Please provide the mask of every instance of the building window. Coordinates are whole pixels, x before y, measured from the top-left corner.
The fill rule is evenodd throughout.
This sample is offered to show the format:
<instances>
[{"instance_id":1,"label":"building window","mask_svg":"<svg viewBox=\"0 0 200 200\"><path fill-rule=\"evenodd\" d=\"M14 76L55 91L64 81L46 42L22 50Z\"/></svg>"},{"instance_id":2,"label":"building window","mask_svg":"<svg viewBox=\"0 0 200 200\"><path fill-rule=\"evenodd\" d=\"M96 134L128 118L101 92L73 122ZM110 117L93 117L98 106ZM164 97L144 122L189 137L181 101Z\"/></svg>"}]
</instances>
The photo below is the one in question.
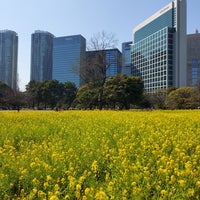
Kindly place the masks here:
<instances>
[{"instance_id":1,"label":"building window","mask_svg":"<svg viewBox=\"0 0 200 200\"><path fill-rule=\"evenodd\" d=\"M197 86L198 82L198 59L192 59L192 85L193 87Z\"/></svg>"}]
</instances>

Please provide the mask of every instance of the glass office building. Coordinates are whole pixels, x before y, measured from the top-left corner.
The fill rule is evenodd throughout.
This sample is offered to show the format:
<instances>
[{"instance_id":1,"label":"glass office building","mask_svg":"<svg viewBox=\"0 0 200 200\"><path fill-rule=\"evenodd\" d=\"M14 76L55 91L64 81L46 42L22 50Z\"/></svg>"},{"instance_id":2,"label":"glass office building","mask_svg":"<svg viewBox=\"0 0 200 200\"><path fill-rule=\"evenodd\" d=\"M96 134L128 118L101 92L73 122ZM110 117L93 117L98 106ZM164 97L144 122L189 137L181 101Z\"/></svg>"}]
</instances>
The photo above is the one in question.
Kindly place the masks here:
<instances>
[{"instance_id":1,"label":"glass office building","mask_svg":"<svg viewBox=\"0 0 200 200\"><path fill-rule=\"evenodd\" d=\"M194 87L199 86L200 80L200 32L199 34L198 31L194 34L191 34L187 35L187 85L190 86Z\"/></svg>"},{"instance_id":2,"label":"glass office building","mask_svg":"<svg viewBox=\"0 0 200 200\"><path fill-rule=\"evenodd\" d=\"M79 35L72 35L74 36L70 36L58 37L54 38L53 55L53 79L55 79L63 83L69 81L75 83L77 87L80 87L81 83L80 78L80 68L82 60L84 57L85 52L86 48L86 40L83 36Z\"/></svg>"},{"instance_id":3,"label":"glass office building","mask_svg":"<svg viewBox=\"0 0 200 200\"><path fill-rule=\"evenodd\" d=\"M128 41L130 42L126 42L122 43L122 74L124 74L130 76L131 74L131 49L132 41Z\"/></svg>"},{"instance_id":4,"label":"glass office building","mask_svg":"<svg viewBox=\"0 0 200 200\"><path fill-rule=\"evenodd\" d=\"M153 92L156 90L166 88L173 86L177 87L186 86L186 0L175 0L157 12L149 18L139 25L133 30L133 44L131 48L132 75L140 76L144 82L144 87L146 92L149 93Z\"/></svg>"},{"instance_id":5,"label":"glass office building","mask_svg":"<svg viewBox=\"0 0 200 200\"><path fill-rule=\"evenodd\" d=\"M53 41L54 35L51 34L51 33L44 31L34 31L36 32L31 35L31 75L30 79L33 80L38 81L51 80L52 78L53 57Z\"/></svg>"},{"instance_id":6,"label":"glass office building","mask_svg":"<svg viewBox=\"0 0 200 200\"><path fill-rule=\"evenodd\" d=\"M83 83L98 81L102 81L104 78L108 78L111 76L117 75L117 74L121 73L122 67L122 62L121 64L122 56L122 55L120 51L116 48L112 49L100 50L91 51L87 51L86 54L86 66L83 67L86 67L82 69L83 79Z\"/></svg>"},{"instance_id":7,"label":"glass office building","mask_svg":"<svg viewBox=\"0 0 200 200\"><path fill-rule=\"evenodd\" d=\"M17 72L18 52L18 36L16 32L9 30L3 30L1 31L0 32L0 81L4 82L5 83L10 87L13 89L17 89Z\"/></svg>"},{"instance_id":8,"label":"glass office building","mask_svg":"<svg viewBox=\"0 0 200 200\"><path fill-rule=\"evenodd\" d=\"M122 62L121 64L122 59L122 55L120 51L117 49L109 49L104 51L106 51L106 63L108 67L107 66L106 75L108 77L113 76L118 74L121 73L122 67Z\"/></svg>"}]
</instances>

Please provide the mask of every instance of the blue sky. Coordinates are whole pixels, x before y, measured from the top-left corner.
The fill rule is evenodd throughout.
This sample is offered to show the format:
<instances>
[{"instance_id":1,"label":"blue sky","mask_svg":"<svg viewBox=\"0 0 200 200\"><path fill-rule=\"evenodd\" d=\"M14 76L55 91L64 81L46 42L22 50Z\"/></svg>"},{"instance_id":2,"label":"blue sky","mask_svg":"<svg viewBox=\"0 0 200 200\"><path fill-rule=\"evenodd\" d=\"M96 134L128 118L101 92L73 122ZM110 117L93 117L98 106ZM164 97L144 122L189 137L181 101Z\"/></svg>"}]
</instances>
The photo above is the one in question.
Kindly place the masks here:
<instances>
[{"instance_id":1,"label":"blue sky","mask_svg":"<svg viewBox=\"0 0 200 200\"><path fill-rule=\"evenodd\" d=\"M93 34L103 31L114 33L116 38L118 41L118 47L121 51L121 43L123 42L132 40L132 29L147 18L172 1L170 0L94 0L6 0L1 2L0 23L0 30L8 29L17 32L19 37L18 69L19 79L19 85L21 89L24 89L26 84L30 81L30 60L31 38L31 34L36 30L48 31L58 37L61 36L80 34L84 37L89 40ZM200 0L187 0L187 33L194 33L196 28L200 30Z\"/></svg>"}]
</instances>

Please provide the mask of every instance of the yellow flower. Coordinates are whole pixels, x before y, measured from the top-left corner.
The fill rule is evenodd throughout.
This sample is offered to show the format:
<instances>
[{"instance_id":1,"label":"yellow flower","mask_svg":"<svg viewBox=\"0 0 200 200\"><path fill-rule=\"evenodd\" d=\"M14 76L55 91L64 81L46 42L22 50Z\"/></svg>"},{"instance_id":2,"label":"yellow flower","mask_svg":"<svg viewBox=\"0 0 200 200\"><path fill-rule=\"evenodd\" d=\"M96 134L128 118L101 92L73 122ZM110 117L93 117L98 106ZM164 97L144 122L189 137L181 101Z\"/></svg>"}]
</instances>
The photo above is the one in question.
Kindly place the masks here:
<instances>
[{"instance_id":1,"label":"yellow flower","mask_svg":"<svg viewBox=\"0 0 200 200\"><path fill-rule=\"evenodd\" d=\"M109 192L111 192L113 188L114 184L113 182L109 182L108 187L107 187Z\"/></svg>"},{"instance_id":2,"label":"yellow flower","mask_svg":"<svg viewBox=\"0 0 200 200\"><path fill-rule=\"evenodd\" d=\"M62 184L66 183L65 182L65 178L62 178L61 181Z\"/></svg>"},{"instance_id":3,"label":"yellow flower","mask_svg":"<svg viewBox=\"0 0 200 200\"><path fill-rule=\"evenodd\" d=\"M33 188L32 190L35 195L37 192L37 188Z\"/></svg>"},{"instance_id":4,"label":"yellow flower","mask_svg":"<svg viewBox=\"0 0 200 200\"><path fill-rule=\"evenodd\" d=\"M43 186L44 184L44 189L47 189L48 185L49 186L48 182L44 182Z\"/></svg>"},{"instance_id":5,"label":"yellow flower","mask_svg":"<svg viewBox=\"0 0 200 200\"><path fill-rule=\"evenodd\" d=\"M106 181L108 181L110 177L110 173L108 171L106 174Z\"/></svg>"},{"instance_id":6,"label":"yellow flower","mask_svg":"<svg viewBox=\"0 0 200 200\"><path fill-rule=\"evenodd\" d=\"M76 185L76 190L79 191L81 190L81 185L79 184Z\"/></svg>"},{"instance_id":7,"label":"yellow flower","mask_svg":"<svg viewBox=\"0 0 200 200\"><path fill-rule=\"evenodd\" d=\"M178 181L180 186L183 187L186 185L186 181L184 180L180 180Z\"/></svg>"},{"instance_id":8,"label":"yellow flower","mask_svg":"<svg viewBox=\"0 0 200 200\"><path fill-rule=\"evenodd\" d=\"M106 194L105 193L101 187L100 191L97 192L95 196L95 200L107 200L108 198Z\"/></svg>"},{"instance_id":9,"label":"yellow flower","mask_svg":"<svg viewBox=\"0 0 200 200\"><path fill-rule=\"evenodd\" d=\"M95 159L92 164L92 171L94 171L96 173L98 170L98 163Z\"/></svg>"},{"instance_id":10,"label":"yellow flower","mask_svg":"<svg viewBox=\"0 0 200 200\"><path fill-rule=\"evenodd\" d=\"M87 198L88 197L84 196L83 195L82 200L87 200Z\"/></svg>"},{"instance_id":11,"label":"yellow flower","mask_svg":"<svg viewBox=\"0 0 200 200\"><path fill-rule=\"evenodd\" d=\"M170 182L171 184L175 183L176 179L176 178L173 174L170 178Z\"/></svg>"},{"instance_id":12,"label":"yellow flower","mask_svg":"<svg viewBox=\"0 0 200 200\"><path fill-rule=\"evenodd\" d=\"M85 179L84 175L83 177L82 175L79 179L80 184L84 184L83 183Z\"/></svg>"},{"instance_id":13,"label":"yellow flower","mask_svg":"<svg viewBox=\"0 0 200 200\"><path fill-rule=\"evenodd\" d=\"M54 191L59 191L60 188L58 184L55 184L54 189Z\"/></svg>"},{"instance_id":14,"label":"yellow flower","mask_svg":"<svg viewBox=\"0 0 200 200\"><path fill-rule=\"evenodd\" d=\"M40 184L39 183L39 182L37 178L34 178L32 181L34 185Z\"/></svg>"},{"instance_id":15,"label":"yellow flower","mask_svg":"<svg viewBox=\"0 0 200 200\"><path fill-rule=\"evenodd\" d=\"M70 200L70 196L68 195L67 195L63 198L66 200Z\"/></svg>"},{"instance_id":16,"label":"yellow flower","mask_svg":"<svg viewBox=\"0 0 200 200\"><path fill-rule=\"evenodd\" d=\"M46 198L46 195L43 191L39 190L38 193L38 197L44 199L42 198Z\"/></svg>"},{"instance_id":17,"label":"yellow flower","mask_svg":"<svg viewBox=\"0 0 200 200\"><path fill-rule=\"evenodd\" d=\"M55 195L57 196L60 196L60 191L55 191Z\"/></svg>"},{"instance_id":18,"label":"yellow flower","mask_svg":"<svg viewBox=\"0 0 200 200\"><path fill-rule=\"evenodd\" d=\"M26 195L25 194L25 193L24 189L21 189L20 194L22 196Z\"/></svg>"},{"instance_id":19,"label":"yellow flower","mask_svg":"<svg viewBox=\"0 0 200 200\"><path fill-rule=\"evenodd\" d=\"M91 189L87 188L85 190L85 195L88 196L90 192L90 190Z\"/></svg>"},{"instance_id":20,"label":"yellow flower","mask_svg":"<svg viewBox=\"0 0 200 200\"><path fill-rule=\"evenodd\" d=\"M128 191L125 189L124 191L123 189L123 194L121 195L126 196Z\"/></svg>"},{"instance_id":21,"label":"yellow flower","mask_svg":"<svg viewBox=\"0 0 200 200\"><path fill-rule=\"evenodd\" d=\"M194 189L193 188L189 188L187 192L188 192L187 195L189 197L193 197L195 193Z\"/></svg>"},{"instance_id":22,"label":"yellow flower","mask_svg":"<svg viewBox=\"0 0 200 200\"><path fill-rule=\"evenodd\" d=\"M25 174L27 171L27 169L22 169L21 172L21 174Z\"/></svg>"},{"instance_id":23,"label":"yellow flower","mask_svg":"<svg viewBox=\"0 0 200 200\"><path fill-rule=\"evenodd\" d=\"M200 181L197 181L196 184L196 186L200 188Z\"/></svg>"},{"instance_id":24,"label":"yellow flower","mask_svg":"<svg viewBox=\"0 0 200 200\"><path fill-rule=\"evenodd\" d=\"M54 195L55 194L51 191L48 191L48 196L50 197Z\"/></svg>"},{"instance_id":25,"label":"yellow flower","mask_svg":"<svg viewBox=\"0 0 200 200\"><path fill-rule=\"evenodd\" d=\"M132 182L131 184L134 188L137 184L136 182Z\"/></svg>"},{"instance_id":26,"label":"yellow flower","mask_svg":"<svg viewBox=\"0 0 200 200\"><path fill-rule=\"evenodd\" d=\"M70 176L68 176L69 184L69 188L72 189L74 188L76 179L74 177Z\"/></svg>"},{"instance_id":27,"label":"yellow flower","mask_svg":"<svg viewBox=\"0 0 200 200\"><path fill-rule=\"evenodd\" d=\"M52 179L53 178L49 175L47 175L47 179L46 177L47 182L51 181Z\"/></svg>"},{"instance_id":28,"label":"yellow flower","mask_svg":"<svg viewBox=\"0 0 200 200\"><path fill-rule=\"evenodd\" d=\"M75 191L75 195L77 199L80 199L80 191Z\"/></svg>"},{"instance_id":29,"label":"yellow flower","mask_svg":"<svg viewBox=\"0 0 200 200\"><path fill-rule=\"evenodd\" d=\"M164 197L166 196L167 192L166 190L161 190L161 196Z\"/></svg>"},{"instance_id":30,"label":"yellow flower","mask_svg":"<svg viewBox=\"0 0 200 200\"><path fill-rule=\"evenodd\" d=\"M30 165L31 169L32 168L37 165L36 164L35 162L31 162Z\"/></svg>"},{"instance_id":31,"label":"yellow flower","mask_svg":"<svg viewBox=\"0 0 200 200\"><path fill-rule=\"evenodd\" d=\"M50 197L50 200L58 200L60 199L56 196L54 195Z\"/></svg>"}]
</instances>

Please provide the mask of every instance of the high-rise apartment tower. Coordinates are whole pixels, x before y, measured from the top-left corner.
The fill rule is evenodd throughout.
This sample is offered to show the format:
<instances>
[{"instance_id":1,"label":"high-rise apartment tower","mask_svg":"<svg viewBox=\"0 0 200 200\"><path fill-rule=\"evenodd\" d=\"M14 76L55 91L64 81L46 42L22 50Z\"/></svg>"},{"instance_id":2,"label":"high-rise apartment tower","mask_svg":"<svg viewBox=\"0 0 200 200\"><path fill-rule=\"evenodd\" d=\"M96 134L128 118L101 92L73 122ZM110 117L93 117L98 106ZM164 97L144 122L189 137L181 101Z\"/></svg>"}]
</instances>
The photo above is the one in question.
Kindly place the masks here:
<instances>
[{"instance_id":1,"label":"high-rise apartment tower","mask_svg":"<svg viewBox=\"0 0 200 200\"><path fill-rule=\"evenodd\" d=\"M34 31L36 32L31 35L31 75L30 79L33 80L38 81L51 80L52 78L53 57L53 41L54 35L51 34L51 33L44 31Z\"/></svg>"},{"instance_id":2,"label":"high-rise apartment tower","mask_svg":"<svg viewBox=\"0 0 200 200\"><path fill-rule=\"evenodd\" d=\"M16 32L9 30L3 30L1 31L0 32L0 81L4 82L5 83L10 87L13 89L17 89L17 72L18 52L18 37Z\"/></svg>"}]
</instances>

